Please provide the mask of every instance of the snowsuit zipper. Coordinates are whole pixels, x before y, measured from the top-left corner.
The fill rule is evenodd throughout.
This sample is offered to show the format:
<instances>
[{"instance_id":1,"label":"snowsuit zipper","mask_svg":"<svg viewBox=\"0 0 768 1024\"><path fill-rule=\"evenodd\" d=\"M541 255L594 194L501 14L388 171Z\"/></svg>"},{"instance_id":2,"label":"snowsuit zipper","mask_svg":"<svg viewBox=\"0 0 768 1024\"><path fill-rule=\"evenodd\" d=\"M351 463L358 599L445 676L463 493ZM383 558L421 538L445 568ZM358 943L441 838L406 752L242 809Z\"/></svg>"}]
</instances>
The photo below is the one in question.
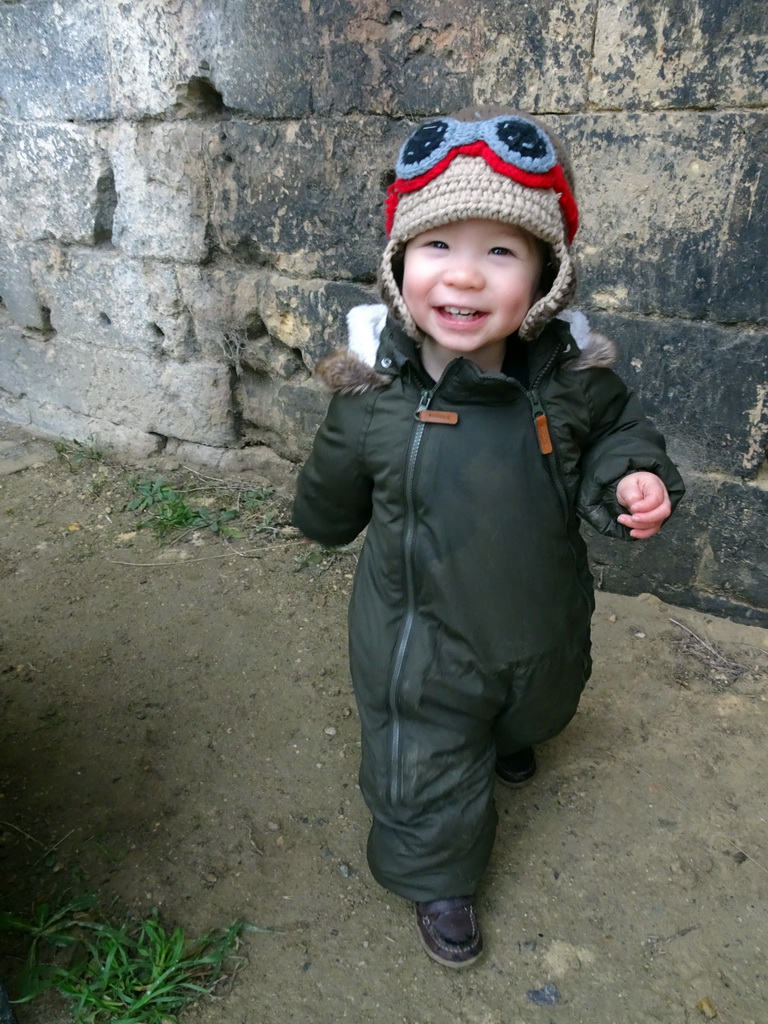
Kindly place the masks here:
<instances>
[{"instance_id":1,"label":"snowsuit zipper","mask_svg":"<svg viewBox=\"0 0 768 1024\"><path fill-rule=\"evenodd\" d=\"M443 382L452 374L449 368L431 389L423 389L414 416L416 423L410 442L405 471L405 517L403 551L405 583L406 609L397 639L389 689L390 733L390 766L389 799L394 806L402 797L402 781L401 774L399 693L405 658L416 614L416 609L413 552L416 530L415 493L414 487L418 457L426 425L425 421L419 420L419 413L428 409L435 394Z\"/></svg>"},{"instance_id":2,"label":"snowsuit zipper","mask_svg":"<svg viewBox=\"0 0 768 1024\"><path fill-rule=\"evenodd\" d=\"M416 531L415 484L417 463L426 425L418 415L428 409L435 394L448 377L455 371L450 365L439 381L430 389L423 389L414 416L416 423L410 442L406 464L404 488L405 519L403 545L405 604L405 612L397 639L389 686L388 702L390 715L390 758L389 799L391 804L397 804L402 797L401 744L399 694L405 660L416 615L415 587L413 553ZM550 357L535 379L529 391L518 385L530 402L540 446L564 516L568 522L568 504L566 492L561 479L557 454L550 438L545 411L537 387L557 358L559 348Z\"/></svg>"}]
</instances>

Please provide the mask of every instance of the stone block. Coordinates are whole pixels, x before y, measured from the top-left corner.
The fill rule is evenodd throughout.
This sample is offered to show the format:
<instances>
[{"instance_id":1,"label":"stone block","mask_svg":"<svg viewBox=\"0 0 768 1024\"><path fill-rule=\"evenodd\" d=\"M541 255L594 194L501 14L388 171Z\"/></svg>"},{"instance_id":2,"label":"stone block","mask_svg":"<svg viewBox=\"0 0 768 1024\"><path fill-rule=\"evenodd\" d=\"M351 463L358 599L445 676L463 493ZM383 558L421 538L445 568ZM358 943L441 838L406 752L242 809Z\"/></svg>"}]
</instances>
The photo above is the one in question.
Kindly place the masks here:
<instances>
[{"instance_id":1,"label":"stone block","mask_svg":"<svg viewBox=\"0 0 768 1024\"><path fill-rule=\"evenodd\" d=\"M757 258L755 246L766 230L766 186L762 183L759 154L753 154L751 136L765 125L762 115L698 113L657 113L653 114L606 114L550 119L554 128L562 133L573 155L582 226L575 242L582 269L582 302L610 310L724 320L757 319L765 315L768 292L768 263ZM745 237L738 234L747 225Z\"/></svg>"},{"instance_id":2,"label":"stone block","mask_svg":"<svg viewBox=\"0 0 768 1024\"><path fill-rule=\"evenodd\" d=\"M276 275L270 275L263 280L260 292L260 314L269 334L290 348L300 350L304 362L311 371L318 361L334 349L346 346L347 340L346 313L352 306L379 301L374 291L353 283L341 282L299 282Z\"/></svg>"},{"instance_id":3,"label":"stone block","mask_svg":"<svg viewBox=\"0 0 768 1024\"><path fill-rule=\"evenodd\" d=\"M523 110L564 112L584 110L586 101L597 0L537 0L522 4L508 0L500 4L481 4L478 31L481 55L474 77L474 101L511 105Z\"/></svg>"},{"instance_id":4,"label":"stone block","mask_svg":"<svg viewBox=\"0 0 768 1024\"><path fill-rule=\"evenodd\" d=\"M330 0L317 24L323 71L313 93L316 111L369 111L413 117L450 112L476 103L508 103L528 110L573 111L584 107L588 66L591 54L595 0L536 0L522 5L508 0L494 5L478 0L424 0L397 8L377 0Z\"/></svg>"},{"instance_id":5,"label":"stone block","mask_svg":"<svg viewBox=\"0 0 768 1024\"><path fill-rule=\"evenodd\" d=\"M739 122L742 138L736 146L734 155L738 160L732 192L727 197L727 214L724 219L715 271L710 315L720 320L768 323L768 273L765 255L765 240L768 235L768 175L764 172L768 162L768 114L746 116Z\"/></svg>"},{"instance_id":6,"label":"stone block","mask_svg":"<svg viewBox=\"0 0 768 1024\"><path fill-rule=\"evenodd\" d=\"M20 242L10 246L0 237L0 300L12 318L18 325L41 331L50 329L50 309L45 307L40 293L31 273L30 266L34 247Z\"/></svg>"},{"instance_id":7,"label":"stone block","mask_svg":"<svg viewBox=\"0 0 768 1024\"><path fill-rule=\"evenodd\" d=\"M658 107L699 108L722 106L763 106L768 89L768 64L764 58L768 44L768 24L763 0L668 0L663 5L651 0L601 0L597 7L594 52L589 80L589 102L599 108L622 109Z\"/></svg>"},{"instance_id":8,"label":"stone block","mask_svg":"<svg viewBox=\"0 0 768 1024\"><path fill-rule=\"evenodd\" d=\"M141 353L100 350L87 343L67 339L66 345L55 340L41 341L18 330L2 332L3 342L0 366L6 400L23 399L34 413L34 423L40 424L43 409L46 433L55 433L59 423L64 426L72 417L145 433L191 440L212 445L226 445L235 442L233 424L229 369L221 364L177 362L169 359L159 360Z\"/></svg>"},{"instance_id":9,"label":"stone block","mask_svg":"<svg viewBox=\"0 0 768 1024\"><path fill-rule=\"evenodd\" d=\"M207 159L212 193L210 222L213 241L222 252L259 265L303 277L346 278L372 281L385 243L383 206L385 195L384 173L393 165L402 139L403 127L380 118L351 118L329 122L310 117L300 122L269 122L254 124L237 121L222 122L208 138Z\"/></svg>"},{"instance_id":10,"label":"stone block","mask_svg":"<svg viewBox=\"0 0 768 1024\"><path fill-rule=\"evenodd\" d=\"M309 376L317 360L333 349L346 344L346 311L354 305L374 300L370 290L345 282L300 281L264 271L231 266L187 267L178 273L184 304L194 317L196 337L203 350L224 357L236 374L235 395L241 435L246 444L268 445L285 458L293 460L305 456L327 407L328 395Z\"/></svg>"},{"instance_id":11,"label":"stone block","mask_svg":"<svg viewBox=\"0 0 768 1024\"><path fill-rule=\"evenodd\" d=\"M326 412L330 396L315 383L301 379L285 381L246 368L238 382L237 391L242 427L242 439L247 444L266 444L282 457L294 461L307 456L315 433Z\"/></svg>"},{"instance_id":12,"label":"stone block","mask_svg":"<svg viewBox=\"0 0 768 1024\"><path fill-rule=\"evenodd\" d=\"M265 445L255 445L237 449L212 447L186 442L171 440L162 454L183 463L204 466L218 474L229 474L238 477L240 481L255 487L272 486L291 494L294 490L299 467L294 463L282 458Z\"/></svg>"},{"instance_id":13,"label":"stone block","mask_svg":"<svg viewBox=\"0 0 768 1024\"><path fill-rule=\"evenodd\" d=\"M185 122L153 124L123 124L118 127L112 156L115 186L118 199L114 215L112 240L125 254L136 257L153 257L186 262L200 262L208 256L206 236L208 206L202 146L202 127Z\"/></svg>"},{"instance_id":14,"label":"stone block","mask_svg":"<svg viewBox=\"0 0 768 1024\"><path fill-rule=\"evenodd\" d=\"M352 306L377 300L372 290L352 283L298 280L251 267L209 264L203 267L190 266L178 268L177 273L183 304L193 318L195 337L201 352L208 358L223 354L229 363L252 365L251 359L263 370L265 366L264 358L256 352L256 347L263 344L265 336L279 353L269 362L279 376L285 376L291 364L312 371L317 360L333 349L346 343L346 312Z\"/></svg>"},{"instance_id":15,"label":"stone block","mask_svg":"<svg viewBox=\"0 0 768 1024\"><path fill-rule=\"evenodd\" d=\"M398 115L404 113L417 116L458 109L472 103L472 70L482 52L481 31L483 4L478 0L421 0L396 7L381 0L330 0L317 23L316 31L321 42L321 75L313 94L317 111L348 112L364 111Z\"/></svg>"},{"instance_id":16,"label":"stone block","mask_svg":"<svg viewBox=\"0 0 768 1024\"><path fill-rule=\"evenodd\" d=\"M710 516L708 536L709 547L697 581L702 590L768 612L768 534L766 530L768 519L768 491L754 485L724 480L717 491Z\"/></svg>"},{"instance_id":17,"label":"stone block","mask_svg":"<svg viewBox=\"0 0 768 1024\"><path fill-rule=\"evenodd\" d=\"M109 87L110 60L101 0L67 0L63 3L43 4L29 0L25 2L0 3L0 111L18 119L79 120L110 119L115 112Z\"/></svg>"},{"instance_id":18,"label":"stone block","mask_svg":"<svg viewBox=\"0 0 768 1024\"><path fill-rule=\"evenodd\" d=\"M318 74L319 38L314 21L309 15L310 2L276 4L271 0L217 0L212 4L206 4L206 22L209 28L211 77L227 108L266 118L300 118L311 114L313 107L312 96ZM322 19L324 27L331 21L327 12Z\"/></svg>"},{"instance_id":19,"label":"stone block","mask_svg":"<svg viewBox=\"0 0 768 1024\"><path fill-rule=\"evenodd\" d=\"M106 155L99 145L96 130L73 125L50 126L27 123L18 125L0 122L0 218L8 244L14 239L35 241L54 238L64 243L94 245L109 228L111 193L110 188L111 172Z\"/></svg>"},{"instance_id":20,"label":"stone block","mask_svg":"<svg viewBox=\"0 0 768 1024\"><path fill-rule=\"evenodd\" d=\"M46 250L42 249L31 263L41 293L50 312L50 325L66 339L117 352L134 352L160 359L167 358L183 362L200 355L189 313L183 304L173 264L132 259L113 249L72 249L65 251L50 247Z\"/></svg>"},{"instance_id":21,"label":"stone block","mask_svg":"<svg viewBox=\"0 0 768 1024\"><path fill-rule=\"evenodd\" d=\"M192 110L184 110L190 82L209 80L210 73L210 24L223 15L221 7L203 0L124 0L120 3L105 5L106 30L109 43L111 81L115 108L125 117L133 119L165 112L173 116L183 116L187 113L207 113L214 99L209 93L207 102L203 92Z\"/></svg>"},{"instance_id":22,"label":"stone block","mask_svg":"<svg viewBox=\"0 0 768 1024\"><path fill-rule=\"evenodd\" d=\"M619 354L618 370L628 385L639 392L645 411L665 435L673 455L681 454L692 468L701 472L718 471L741 477L754 477L765 463L768 438L768 332L744 331L697 322L640 319L600 313L589 313L590 324L618 342Z\"/></svg>"},{"instance_id":23,"label":"stone block","mask_svg":"<svg viewBox=\"0 0 768 1024\"><path fill-rule=\"evenodd\" d=\"M159 452L165 443L163 438L131 427L78 414L67 408L55 406L41 406L29 400L25 395L19 396L12 395L0 388L0 421L18 426L39 436L54 439L80 439L96 438L101 443L110 444L119 454L139 458L144 458Z\"/></svg>"},{"instance_id":24,"label":"stone block","mask_svg":"<svg viewBox=\"0 0 768 1024\"><path fill-rule=\"evenodd\" d=\"M192 265L179 265L174 270L180 291L183 308L189 313L198 350L204 358L211 360L222 359L234 368L237 364L248 336L260 336L265 330L259 311L261 282L266 272L257 268L239 265L231 262L217 264L213 262L204 266Z\"/></svg>"}]
</instances>

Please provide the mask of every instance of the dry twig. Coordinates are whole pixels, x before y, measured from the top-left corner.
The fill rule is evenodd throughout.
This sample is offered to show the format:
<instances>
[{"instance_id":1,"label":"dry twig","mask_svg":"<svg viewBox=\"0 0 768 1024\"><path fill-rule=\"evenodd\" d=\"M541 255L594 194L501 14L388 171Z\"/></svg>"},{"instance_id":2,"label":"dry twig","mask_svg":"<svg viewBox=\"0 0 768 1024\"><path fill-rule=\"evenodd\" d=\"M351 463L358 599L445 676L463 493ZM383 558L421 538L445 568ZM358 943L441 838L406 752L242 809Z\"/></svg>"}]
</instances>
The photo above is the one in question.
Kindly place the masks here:
<instances>
[{"instance_id":1,"label":"dry twig","mask_svg":"<svg viewBox=\"0 0 768 1024\"><path fill-rule=\"evenodd\" d=\"M738 676L747 670L744 666L727 658L715 645L692 630L677 620L670 618L671 622L683 630L687 635L678 641L686 651L713 668L734 676Z\"/></svg>"}]
</instances>

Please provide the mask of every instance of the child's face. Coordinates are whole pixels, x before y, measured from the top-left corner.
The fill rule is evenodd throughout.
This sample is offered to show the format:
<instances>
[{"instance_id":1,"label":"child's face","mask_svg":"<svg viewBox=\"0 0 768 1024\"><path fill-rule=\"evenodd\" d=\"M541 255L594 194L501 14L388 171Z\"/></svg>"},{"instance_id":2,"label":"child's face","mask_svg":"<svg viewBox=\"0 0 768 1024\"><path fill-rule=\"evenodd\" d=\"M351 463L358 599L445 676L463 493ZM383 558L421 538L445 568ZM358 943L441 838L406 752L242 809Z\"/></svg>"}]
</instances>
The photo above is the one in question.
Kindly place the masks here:
<instances>
[{"instance_id":1,"label":"child's face","mask_svg":"<svg viewBox=\"0 0 768 1024\"><path fill-rule=\"evenodd\" d=\"M503 361L506 338L519 328L537 296L543 265L542 245L534 237L522 229L491 220L468 219L426 231L409 241L405 250L402 292L405 303L418 327L427 335L423 355L434 365L438 361L441 369L452 359L460 355L472 360L481 370L499 370Z\"/></svg>"}]
</instances>

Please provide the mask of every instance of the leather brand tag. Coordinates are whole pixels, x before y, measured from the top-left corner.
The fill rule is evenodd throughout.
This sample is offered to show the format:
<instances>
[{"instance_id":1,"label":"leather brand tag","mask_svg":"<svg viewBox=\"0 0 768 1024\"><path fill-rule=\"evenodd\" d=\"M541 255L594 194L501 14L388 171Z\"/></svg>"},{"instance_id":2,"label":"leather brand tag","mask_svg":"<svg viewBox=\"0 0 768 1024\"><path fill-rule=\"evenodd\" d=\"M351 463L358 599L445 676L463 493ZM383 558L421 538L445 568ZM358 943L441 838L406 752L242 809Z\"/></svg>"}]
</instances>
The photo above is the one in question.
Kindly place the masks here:
<instances>
[{"instance_id":1,"label":"leather brand tag","mask_svg":"<svg viewBox=\"0 0 768 1024\"><path fill-rule=\"evenodd\" d=\"M552 453L553 449L546 416L542 413L535 417L535 423L541 452L546 455Z\"/></svg>"},{"instance_id":2,"label":"leather brand tag","mask_svg":"<svg viewBox=\"0 0 768 1024\"><path fill-rule=\"evenodd\" d=\"M435 423L451 425L455 425L458 421L458 413L450 411L444 411L428 409L424 409L417 413L417 419L426 423Z\"/></svg>"}]
</instances>

